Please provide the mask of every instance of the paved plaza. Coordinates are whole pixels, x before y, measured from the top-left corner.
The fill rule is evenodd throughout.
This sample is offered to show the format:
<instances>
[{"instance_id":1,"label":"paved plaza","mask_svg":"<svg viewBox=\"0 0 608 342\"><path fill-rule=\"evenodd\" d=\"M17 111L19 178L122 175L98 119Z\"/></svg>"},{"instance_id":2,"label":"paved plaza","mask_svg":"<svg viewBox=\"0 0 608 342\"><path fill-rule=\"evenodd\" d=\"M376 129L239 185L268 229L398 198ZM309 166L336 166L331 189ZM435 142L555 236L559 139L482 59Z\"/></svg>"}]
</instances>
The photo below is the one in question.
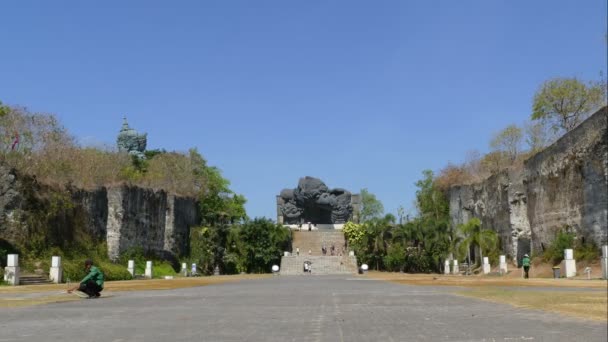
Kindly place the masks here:
<instances>
[{"instance_id":1,"label":"paved plaza","mask_svg":"<svg viewBox=\"0 0 608 342\"><path fill-rule=\"evenodd\" d=\"M354 276L278 276L269 278L175 290L132 292L116 292L109 298L68 302L21 308L0 309L0 341L192 341L491 341L606 341L607 331L605 322L588 321L534 310L517 309L512 306L492 303L451 294L454 288L444 287L406 286Z\"/></svg>"}]
</instances>

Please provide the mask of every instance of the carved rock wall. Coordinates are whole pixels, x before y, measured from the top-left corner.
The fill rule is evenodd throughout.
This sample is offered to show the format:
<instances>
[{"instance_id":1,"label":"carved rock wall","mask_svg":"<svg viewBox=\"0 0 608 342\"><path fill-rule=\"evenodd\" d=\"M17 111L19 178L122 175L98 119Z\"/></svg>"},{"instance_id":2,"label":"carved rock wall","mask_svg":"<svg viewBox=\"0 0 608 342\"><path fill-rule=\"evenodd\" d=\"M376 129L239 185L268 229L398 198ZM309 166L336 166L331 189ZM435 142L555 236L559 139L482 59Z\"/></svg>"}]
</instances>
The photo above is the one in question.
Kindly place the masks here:
<instances>
[{"instance_id":1,"label":"carved rock wall","mask_svg":"<svg viewBox=\"0 0 608 342\"><path fill-rule=\"evenodd\" d=\"M572 131L566 134L555 143L526 161L522 171L504 171L476 184L451 187L449 194L451 222L453 226L463 223L476 216L481 219L483 227L496 230L500 236L503 251L516 260L521 260L522 255L531 250L540 251L552 242L558 230L565 228L572 230L582 239L593 241L599 246L607 243L608 221L608 115L604 107Z\"/></svg>"},{"instance_id":2,"label":"carved rock wall","mask_svg":"<svg viewBox=\"0 0 608 342\"><path fill-rule=\"evenodd\" d=\"M539 250L548 245L559 229L568 228L582 238L594 241L599 245L607 244L608 200L608 114L606 106L551 146L526 161L524 175L528 198L528 216L533 229L533 249Z\"/></svg>"},{"instance_id":3,"label":"carved rock wall","mask_svg":"<svg viewBox=\"0 0 608 342\"><path fill-rule=\"evenodd\" d=\"M69 243L75 239L79 232L83 232L99 242L106 241L110 259L117 259L121 253L130 248L137 247L162 257L175 257L186 253L189 245L188 241L190 228L199 224L198 204L195 199L169 195L165 192L129 186L102 188L93 190L69 189L71 205L56 212L45 229L50 241ZM0 164L0 239L15 245L27 235L27 214L34 209L44 213L49 202L44 198L52 198L54 189L37 184L32 178L20 176L14 171Z\"/></svg>"}]
</instances>

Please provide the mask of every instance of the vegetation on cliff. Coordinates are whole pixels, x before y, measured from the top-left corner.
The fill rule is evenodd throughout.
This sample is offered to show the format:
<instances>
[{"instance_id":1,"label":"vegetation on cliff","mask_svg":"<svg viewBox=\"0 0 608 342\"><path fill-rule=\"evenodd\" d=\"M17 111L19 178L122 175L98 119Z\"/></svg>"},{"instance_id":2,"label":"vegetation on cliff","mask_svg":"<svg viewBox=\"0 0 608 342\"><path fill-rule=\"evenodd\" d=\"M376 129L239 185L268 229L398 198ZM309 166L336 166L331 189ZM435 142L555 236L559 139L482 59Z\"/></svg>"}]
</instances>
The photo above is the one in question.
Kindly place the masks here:
<instances>
[{"instance_id":1,"label":"vegetation on cliff","mask_svg":"<svg viewBox=\"0 0 608 342\"><path fill-rule=\"evenodd\" d=\"M482 255L489 256L494 263L498 260L496 232L488 229L481 229L478 220L474 220L461 227L450 227L448 202L444 193L437 185L432 171L424 170L422 179L417 181L416 204L418 211L418 216L410 220L396 222L395 215L378 212L360 224L349 222L343 227L350 249L355 251L359 262L368 264L376 270L382 270L412 272L442 272L443 261L453 256L459 259L471 256L471 251L481 250L482 254L473 254L473 262L481 260ZM372 207L381 208L381 204ZM368 196L375 199L375 195Z\"/></svg>"}]
</instances>

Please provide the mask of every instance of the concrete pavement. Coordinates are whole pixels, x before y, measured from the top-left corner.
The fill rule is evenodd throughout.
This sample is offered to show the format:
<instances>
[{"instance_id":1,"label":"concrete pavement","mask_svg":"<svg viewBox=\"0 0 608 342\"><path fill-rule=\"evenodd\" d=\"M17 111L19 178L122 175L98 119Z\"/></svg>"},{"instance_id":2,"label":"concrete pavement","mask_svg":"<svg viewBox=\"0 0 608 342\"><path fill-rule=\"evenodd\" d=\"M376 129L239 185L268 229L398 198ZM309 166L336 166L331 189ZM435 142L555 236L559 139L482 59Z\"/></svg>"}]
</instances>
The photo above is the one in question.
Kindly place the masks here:
<instances>
[{"instance_id":1,"label":"concrete pavement","mask_svg":"<svg viewBox=\"0 0 608 342\"><path fill-rule=\"evenodd\" d=\"M131 292L116 292L110 298L52 304L31 307L0 310L0 341L263 341L523 341L606 341L607 331L605 322L587 321L539 311L521 309L450 294L451 287L407 286L352 276L278 276L270 278L175 290Z\"/></svg>"}]
</instances>

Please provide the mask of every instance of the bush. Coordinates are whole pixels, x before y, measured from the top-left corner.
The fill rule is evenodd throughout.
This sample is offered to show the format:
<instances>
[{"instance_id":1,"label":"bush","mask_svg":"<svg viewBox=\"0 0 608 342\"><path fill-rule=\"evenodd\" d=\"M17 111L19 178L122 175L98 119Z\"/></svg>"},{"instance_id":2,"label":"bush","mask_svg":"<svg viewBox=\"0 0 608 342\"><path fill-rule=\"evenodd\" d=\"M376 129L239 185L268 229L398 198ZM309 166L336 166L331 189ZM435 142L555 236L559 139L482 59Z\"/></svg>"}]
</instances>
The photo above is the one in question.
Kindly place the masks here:
<instances>
[{"instance_id":1,"label":"bush","mask_svg":"<svg viewBox=\"0 0 608 342\"><path fill-rule=\"evenodd\" d=\"M542 256L544 261L551 262L555 265L559 264L564 258L564 249L574 249L574 258L578 261L591 261L597 259L599 256L599 250L596 245L592 242L585 243L583 239L577 241L575 234L566 230L562 230L557 233L556 237L549 247L544 251Z\"/></svg>"},{"instance_id":2,"label":"bush","mask_svg":"<svg viewBox=\"0 0 608 342\"><path fill-rule=\"evenodd\" d=\"M94 265L98 267L103 272L105 281L118 280L128 280L132 278L125 266L107 261L97 261L93 260ZM83 257L78 259L64 260L63 263L64 282L70 281L74 283L78 282L84 278L87 274L84 267L84 263L87 259Z\"/></svg>"}]
</instances>

